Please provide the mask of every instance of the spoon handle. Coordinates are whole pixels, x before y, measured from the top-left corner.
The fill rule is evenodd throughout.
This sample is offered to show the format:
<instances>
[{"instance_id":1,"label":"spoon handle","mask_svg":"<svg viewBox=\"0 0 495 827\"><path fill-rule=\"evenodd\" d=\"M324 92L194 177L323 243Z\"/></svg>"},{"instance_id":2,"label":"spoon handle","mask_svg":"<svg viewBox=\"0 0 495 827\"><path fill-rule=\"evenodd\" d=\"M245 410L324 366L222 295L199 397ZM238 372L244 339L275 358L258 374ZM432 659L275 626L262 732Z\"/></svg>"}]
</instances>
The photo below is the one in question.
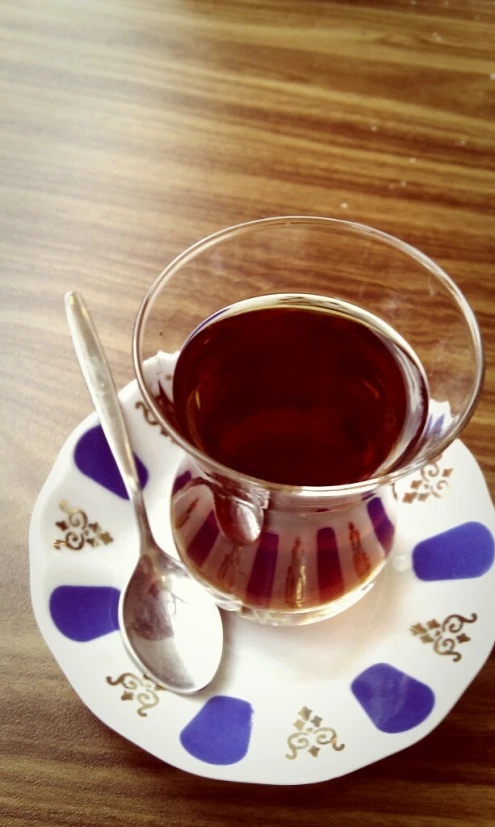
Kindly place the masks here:
<instances>
[{"instance_id":1,"label":"spoon handle","mask_svg":"<svg viewBox=\"0 0 495 827\"><path fill-rule=\"evenodd\" d=\"M77 292L68 292L65 296L65 306L67 318L77 357L102 428L117 465L129 497L136 510L141 530L151 534L144 506L143 497L129 436L111 372L97 333L84 300Z\"/></svg>"}]
</instances>

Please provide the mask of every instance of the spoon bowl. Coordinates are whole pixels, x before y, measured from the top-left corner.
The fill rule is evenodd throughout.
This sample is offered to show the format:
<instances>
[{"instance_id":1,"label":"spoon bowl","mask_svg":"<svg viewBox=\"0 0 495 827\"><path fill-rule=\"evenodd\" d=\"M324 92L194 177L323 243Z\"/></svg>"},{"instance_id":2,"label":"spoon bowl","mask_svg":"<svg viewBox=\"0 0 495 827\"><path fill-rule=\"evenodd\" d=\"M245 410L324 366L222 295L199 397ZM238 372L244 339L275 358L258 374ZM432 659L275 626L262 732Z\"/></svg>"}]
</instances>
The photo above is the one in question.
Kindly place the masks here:
<instances>
[{"instance_id":1,"label":"spoon bowl","mask_svg":"<svg viewBox=\"0 0 495 827\"><path fill-rule=\"evenodd\" d=\"M66 313L78 360L106 438L120 472L137 520L140 541L139 556L135 569L126 587L121 593L118 616L120 629L125 646L141 671L158 684L176 693L191 694L205 687L215 675L221 660L223 645L223 630L220 612L212 597L194 580L181 563L168 554L156 544L149 523L128 432L112 376L95 328L82 297L73 291L65 295Z\"/></svg>"}]
</instances>

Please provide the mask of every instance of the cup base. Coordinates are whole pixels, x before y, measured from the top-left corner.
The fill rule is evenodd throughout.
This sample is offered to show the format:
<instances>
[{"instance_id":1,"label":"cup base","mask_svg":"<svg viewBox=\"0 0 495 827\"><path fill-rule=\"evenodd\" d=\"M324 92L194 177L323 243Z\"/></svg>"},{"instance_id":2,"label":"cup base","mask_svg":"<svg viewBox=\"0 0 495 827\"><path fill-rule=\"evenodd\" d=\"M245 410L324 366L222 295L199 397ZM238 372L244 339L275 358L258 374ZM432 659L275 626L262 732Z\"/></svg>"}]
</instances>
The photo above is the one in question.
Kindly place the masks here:
<instances>
[{"instance_id":1,"label":"cup base","mask_svg":"<svg viewBox=\"0 0 495 827\"><path fill-rule=\"evenodd\" d=\"M339 599L326 604L299 610L291 610L287 611L246 606L234 600L230 600L223 595L218 594L211 587L205 586L216 601L219 608L237 614L243 618L262 625L279 626L292 626L307 625L328 619L337 615L350 608L369 592L375 583L377 575L374 573L373 579Z\"/></svg>"}]
</instances>

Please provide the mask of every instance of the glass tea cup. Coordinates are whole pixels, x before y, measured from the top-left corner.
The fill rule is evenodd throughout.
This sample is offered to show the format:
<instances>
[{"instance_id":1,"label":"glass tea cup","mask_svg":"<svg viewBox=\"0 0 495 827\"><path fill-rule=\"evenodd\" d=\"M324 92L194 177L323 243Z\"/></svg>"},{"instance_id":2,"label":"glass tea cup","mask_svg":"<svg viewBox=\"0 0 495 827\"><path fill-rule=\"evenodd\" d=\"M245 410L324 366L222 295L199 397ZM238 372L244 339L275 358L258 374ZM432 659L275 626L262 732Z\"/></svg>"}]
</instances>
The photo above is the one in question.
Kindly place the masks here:
<instances>
[{"instance_id":1,"label":"glass tea cup","mask_svg":"<svg viewBox=\"0 0 495 827\"><path fill-rule=\"evenodd\" d=\"M295 625L333 616L359 600L372 586L393 547L397 519L394 483L434 460L456 438L474 411L483 378L483 352L478 324L465 298L447 274L424 254L392 236L360 224L323 217L289 216L256 220L225 229L193 245L171 262L153 283L138 312L134 334L134 363L140 390L157 420L185 453L175 477L170 503L172 528L179 555L192 574L213 594L220 606L264 623ZM421 433L401 454L380 465L368 478L338 484L310 485L266 480L235 469L206 453L179 423L184 420L174 395L174 371L181 350L203 329L257 306L297 307L349 316L399 344L421 370L426 407ZM237 377L237 392L242 392L243 376Z\"/></svg>"}]
</instances>

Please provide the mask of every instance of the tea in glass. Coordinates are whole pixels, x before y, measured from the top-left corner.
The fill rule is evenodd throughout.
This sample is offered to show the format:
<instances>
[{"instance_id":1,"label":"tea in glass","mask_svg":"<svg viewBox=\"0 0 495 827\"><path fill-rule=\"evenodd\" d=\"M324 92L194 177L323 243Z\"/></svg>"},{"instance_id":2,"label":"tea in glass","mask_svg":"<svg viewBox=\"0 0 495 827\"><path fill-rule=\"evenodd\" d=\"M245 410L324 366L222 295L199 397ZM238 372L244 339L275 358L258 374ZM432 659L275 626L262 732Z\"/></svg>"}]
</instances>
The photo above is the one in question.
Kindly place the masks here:
<instances>
[{"instance_id":1,"label":"tea in glass","mask_svg":"<svg viewBox=\"0 0 495 827\"><path fill-rule=\"evenodd\" d=\"M318 297L285 295L261 297L237 304L203 323L189 338L181 352L174 373L173 392L177 424L183 436L205 454L236 471L273 483L295 486L328 486L355 483L392 469L414 450L424 429L428 411L427 383L423 368L411 348L387 325L356 307Z\"/></svg>"},{"instance_id":2,"label":"tea in glass","mask_svg":"<svg viewBox=\"0 0 495 827\"><path fill-rule=\"evenodd\" d=\"M475 408L483 377L483 353L478 324L465 298L446 273L428 257L402 241L370 227L336 219L307 216L281 216L232 226L198 242L173 260L151 286L137 315L134 340L134 362L140 389L155 418L184 452L176 473L171 497L164 495L163 509L170 509L174 540L183 562L224 607L261 622L293 625L331 616L354 604L370 589L393 550L398 512L393 483L435 459L459 434Z\"/></svg>"}]
</instances>

